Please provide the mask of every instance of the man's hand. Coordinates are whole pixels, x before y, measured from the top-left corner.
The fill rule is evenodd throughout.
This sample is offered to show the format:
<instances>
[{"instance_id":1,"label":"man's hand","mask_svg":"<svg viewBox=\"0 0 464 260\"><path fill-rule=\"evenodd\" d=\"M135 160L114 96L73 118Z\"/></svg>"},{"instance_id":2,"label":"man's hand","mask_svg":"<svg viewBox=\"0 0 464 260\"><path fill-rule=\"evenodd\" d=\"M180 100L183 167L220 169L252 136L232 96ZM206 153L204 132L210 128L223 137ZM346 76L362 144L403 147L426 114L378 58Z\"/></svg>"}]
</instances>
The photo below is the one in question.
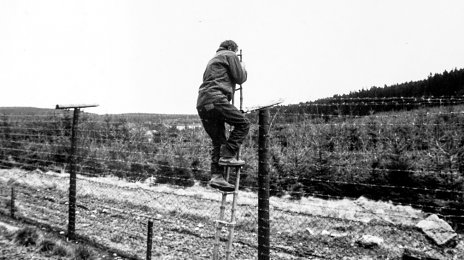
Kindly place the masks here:
<instances>
[{"instance_id":1,"label":"man's hand","mask_svg":"<svg viewBox=\"0 0 464 260\"><path fill-rule=\"evenodd\" d=\"M242 70L246 71L246 67L244 62L243 61L241 62Z\"/></svg>"}]
</instances>

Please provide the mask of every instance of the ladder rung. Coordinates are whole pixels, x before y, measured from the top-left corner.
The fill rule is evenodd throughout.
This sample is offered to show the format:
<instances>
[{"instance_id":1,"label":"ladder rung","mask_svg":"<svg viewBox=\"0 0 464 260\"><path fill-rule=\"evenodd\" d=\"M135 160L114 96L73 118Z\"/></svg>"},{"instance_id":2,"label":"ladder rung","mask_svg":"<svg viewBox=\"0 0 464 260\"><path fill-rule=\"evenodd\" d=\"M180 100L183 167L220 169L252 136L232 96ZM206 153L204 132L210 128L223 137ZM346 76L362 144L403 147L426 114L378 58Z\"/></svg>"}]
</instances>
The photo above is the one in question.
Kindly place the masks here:
<instances>
[{"instance_id":1,"label":"ladder rung","mask_svg":"<svg viewBox=\"0 0 464 260\"><path fill-rule=\"evenodd\" d=\"M228 192L230 191L220 191L224 194L238 194L238 192L232 191Z\"/></svg>"},{"instance_id":2,"label":"ladder rung","mask_svg":"<svg viewBox=\"0 0 464 260\"><path fill-rule=\"evenodd\" d=\"M236 222L229 222L220 220L216 220L214 221L218 224L221 224L227 226L235 226L236 224Z\"/></svg>"},{"instance_id":3,"label":"ladder rung","mask_svg":"<svg viewBox=\"0 0 464 260\"><path fill-rule=\"evenodd\" d=\"M219 162L218 164L221 166L226 167L235 168L240 167L240 168L246 165L232 165L224 163Z\"/></svg>"}]
</instances>

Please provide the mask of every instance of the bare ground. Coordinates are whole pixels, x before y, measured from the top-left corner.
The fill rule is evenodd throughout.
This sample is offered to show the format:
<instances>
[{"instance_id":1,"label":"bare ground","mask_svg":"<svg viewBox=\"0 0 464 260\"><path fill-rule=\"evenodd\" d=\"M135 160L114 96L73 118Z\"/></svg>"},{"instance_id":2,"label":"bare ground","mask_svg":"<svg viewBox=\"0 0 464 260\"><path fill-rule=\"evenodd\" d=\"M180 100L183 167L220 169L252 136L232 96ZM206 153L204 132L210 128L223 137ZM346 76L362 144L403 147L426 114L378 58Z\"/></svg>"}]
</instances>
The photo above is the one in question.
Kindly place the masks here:
<instances>
[{"instance_id":1,"label":"bare ground","mask_svg":"<svg viewBox=\"0 0 464 260\"><path fill-rule=\"evenodd\" d=\"M419 251L436 259L464 259L464 244L460 235L453 247L442 248L434 245L414 224L425 216L408 208L402 209L383 203L374 203L363 199L355 201L339 201L307 200L306 203L274 199L271 203L271 259L400 259L405 250ZM154 222L153 251L153 259L210 259L213 246L215 230L213 221L218 214L219 200L211 199L209 194L192 194L169 191L157 192L145 187L91 181L81 178L78 182L76 233L85 238L88 243L112 249L129 258L144 259L146 252L146 236L148 219ZM13 184L16 188L18 216L49 227L52 232L58 233L67 231L68 211L67 176L11 170L0 170L0 179L2 211L8 213L6 201L9 189ZM232 259L257 259L257 205L244 195L239 207ZM368 247L357 242L364 235L372 235L384 240L381 244ZM224 243L221 244L220 252L224 255ZM222 236L223 243L227 234L224 229Z\"/></svg>"}]
</instances>

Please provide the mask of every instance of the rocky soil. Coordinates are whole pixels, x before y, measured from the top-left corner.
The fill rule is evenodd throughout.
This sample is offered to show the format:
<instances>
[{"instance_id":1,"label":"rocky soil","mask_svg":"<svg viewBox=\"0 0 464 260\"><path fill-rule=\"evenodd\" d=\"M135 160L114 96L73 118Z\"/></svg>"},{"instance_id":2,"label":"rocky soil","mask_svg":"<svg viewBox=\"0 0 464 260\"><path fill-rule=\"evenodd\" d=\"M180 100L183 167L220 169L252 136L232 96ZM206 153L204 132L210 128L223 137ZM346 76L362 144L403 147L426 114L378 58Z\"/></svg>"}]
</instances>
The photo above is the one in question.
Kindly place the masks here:
<instances>
[{"instance_id":1,"label":"rocky soil","mask_svg":"<svg viewBox=\"0 0 464 260\"><path fill-rule=\"evenodd\" d=\"M145 259L146 251L147 223L153 220L153 259L210 259L214 241L215 230L213 220L217 217L218 202L201 197L166 193L154 193L138 188L109 185L87 182L82 179L78 187L76 232L85 242L127 259ZM407 213L386 213L386 209L378 208L371 208L367 202L360 200L357 204L364 203L364 212L359 213L360 218L350 217L348 213L335 215L326 209L327 214L312 214L283 207L274 207L271 216L271 259L401 259L404 253L413 254L421 254L432 259L464 259L464 243L460 234L452 244L441 247L437 246L412 224L397 223L394 219L405 215ZM0 170L0 210L5 216L9 214L9 191L14 185L16 197L17 216L24 221L44 227L50 232L64 237L67 229L68 194L66 188L67 180L58 176L20 171ZM232 259L257 259L257 230L256 205L240 204L233 248ZM15 251L15 247L2 240L2 248ZM224 228L221 233L222 242L226 239L227 232ZM221 244L220 253L224 254L224 243ZM381 215L389 215L388 219ZM334 212L341 212L335 208Z\"/></svg>"}]
</instances>

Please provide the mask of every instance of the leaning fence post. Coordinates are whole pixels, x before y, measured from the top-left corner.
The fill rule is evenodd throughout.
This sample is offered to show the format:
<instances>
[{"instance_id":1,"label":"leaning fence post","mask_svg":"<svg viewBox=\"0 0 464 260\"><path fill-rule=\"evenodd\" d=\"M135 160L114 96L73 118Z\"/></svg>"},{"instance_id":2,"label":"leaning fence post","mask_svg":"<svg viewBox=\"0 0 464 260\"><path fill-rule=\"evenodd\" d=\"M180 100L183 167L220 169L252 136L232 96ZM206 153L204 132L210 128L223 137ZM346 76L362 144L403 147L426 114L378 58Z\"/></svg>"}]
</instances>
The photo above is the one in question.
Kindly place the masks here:
<instances>
[{"instance_id":1,"label":"leaning fence post","mask_svg":"<svg viewBox=\"0 0 464 260\"><path fill-rule=\"evenodd\" d=\"M11 187L11 195L10 210L10 214L13 219L15 218L15 191L14 187Z\"/></svg>"},{"instance_id":2,"label":"leaning fence post","mask_svg":"<svg viewBox=\"0 0 464 260\"><path fill-rule=\"evenodd\" d=\"M146 258L147 260L151 260L152 252L152 248L153 230L153 221L149 220L148 222L148 226L147 243L147 253Z\"/></svg>"},{"instance_id":3,"label":"leaning fence post","mask_svg":"<svg viewBox=\"0 0 464 260\"><path fill-rule=\"evenodd\" d=\"M76 179L76 164L77 144L78 140L77 135L78 127L78 123L80 108L87 107L95 107L98 105L56 105L56 109L74 109L72 129L71 138L71 147L69 159L70 171L69 199L68 216L68 231L67 238L73 240L75 237L76 203L76 186L77 188Z\"/></svg>"},{"instance_id":4,"label":"leaning fence post","mask_svg":"<svg viewBox=\"0 0 464 260\"><path fill-rule=\"evenodd\" d=\"M270 232L269 209L269 173L270 169L269 162L269 142L268 138L269 130L269 109L261 109L259 112L259 121L258 144L259 145L258 152L258 157L259 161L258 168L258 237L258 259L262 260L266 260L270 259Z\"/></svg>"}]
</instances>

